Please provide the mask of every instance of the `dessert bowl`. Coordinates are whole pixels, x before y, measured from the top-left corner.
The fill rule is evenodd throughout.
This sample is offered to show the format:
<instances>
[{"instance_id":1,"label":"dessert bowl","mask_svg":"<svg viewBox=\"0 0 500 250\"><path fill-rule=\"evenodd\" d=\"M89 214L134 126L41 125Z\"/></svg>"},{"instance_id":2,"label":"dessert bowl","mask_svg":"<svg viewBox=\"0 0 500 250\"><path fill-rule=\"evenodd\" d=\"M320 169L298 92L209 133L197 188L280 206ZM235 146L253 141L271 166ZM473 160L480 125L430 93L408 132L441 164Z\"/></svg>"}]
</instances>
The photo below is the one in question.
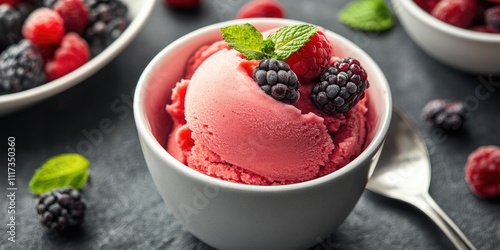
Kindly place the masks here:
<instances>
[{"instance_id":1,"label":"dessert bowl","mask_svg":"<svg viewBox=\"0 0 500 250\"><path fill-rule=\"evenodd\" d=\"M136 36L147 20L151 13L156 0L150 0L139 1L129 0L121 0L127 5L130 23L126 30L111 44L105 49L82 66L62 77L52 81L43 84L34 88L10 94L0 95L0 116L8 114L29 106L59 93L79 83L92 75L107 64L114 58L124 49L125 49Z\"/></svg>"},{"instance_id":2,"label":"dessert bowl","mask_svg":"<svg viewBox=\"0 0 500 250\"><path fill-rule=\"evenodd\" d=\"M432 57L444 64L469 73L478 74L500 74L500 35L473 31L466 29L454 26L437 19L422 9L412 0L400 0L396 1L392 1L394 9L403 27L412 40L423 50Z\"/></svg>"},{"instance_id":3,"label":"dessert bowl","mask_svg":"<svg viewBox=\"0 0 500 250\"><path fill-rule=\"evenodd\" d=\"M235 183L214 178L192 169L178 161L165 150L169 133L172 128L172 121L165 109L166 104L170 103L171 90L182 77L187 60L196 49L202 46L222 39L220 28L235 24L250 23L261 31L303 22L288 19L255 18L235 20L214 24L192 32L176 40L161 51L148 65L139 79L134 98L134 116L142 149L147 165L158 191L164 200L169 210L183 225L191 233L208 244L219 249L303 249L321 243L322 238L333 232L345 219L352 210L362 194L370 174L378 159L390 122L392 111L392 101L389 86L383 73L374 61L358 47L346 39L330 31L324 32L333 45L335 54L341 57L350 56L357 58L368 72L370 87L367 91L370 97L368 106L374 123L367 145L362 153L346 166L328 175L312 180L294 184L275 186L259 186Z\"/></svg>"}]
</instances>

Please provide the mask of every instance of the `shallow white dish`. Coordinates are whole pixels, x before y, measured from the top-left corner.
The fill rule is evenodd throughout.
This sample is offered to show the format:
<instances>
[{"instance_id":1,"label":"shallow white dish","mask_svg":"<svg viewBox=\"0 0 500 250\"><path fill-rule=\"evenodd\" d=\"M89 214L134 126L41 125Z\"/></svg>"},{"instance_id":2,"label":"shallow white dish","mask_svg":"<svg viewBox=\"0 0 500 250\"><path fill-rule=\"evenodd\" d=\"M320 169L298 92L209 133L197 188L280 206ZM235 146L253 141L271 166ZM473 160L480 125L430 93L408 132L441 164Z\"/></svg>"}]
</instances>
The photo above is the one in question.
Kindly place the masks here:
<instances>
[{"instance_id":1,"label":"shallow white dish","mask_svg":"<svg viewBox=\"0 0 500 250\"><path fill-rule=\"evenodd\" d=\"M136 36L147 20L151 13L156 0L144 0L140 1L134 0L122 0L128 7L131 23L121 36L110 45L101 53L79 68L72 72L58 79L41 85L34 88L11 94L4 95L0 95L0 116L8 114L20 110L59 93L77 84L92 75L107 64L114 58L124 49L125 49Z\"/></svg>"},{"instance_id":2,"label":"shallow white dish","mask_svg":"<svg viewBox=\"0 0 500 250\"><path fill-rule=\"evenodd\" d=\"M423 10L412 0L392 0L394 9L404 29L415 43L431 56L442 63L452 67L469 73L478 74L500 74L500 34L493 34L473 31L451 25L439 20Z\"/></svg>"}]
</instances>

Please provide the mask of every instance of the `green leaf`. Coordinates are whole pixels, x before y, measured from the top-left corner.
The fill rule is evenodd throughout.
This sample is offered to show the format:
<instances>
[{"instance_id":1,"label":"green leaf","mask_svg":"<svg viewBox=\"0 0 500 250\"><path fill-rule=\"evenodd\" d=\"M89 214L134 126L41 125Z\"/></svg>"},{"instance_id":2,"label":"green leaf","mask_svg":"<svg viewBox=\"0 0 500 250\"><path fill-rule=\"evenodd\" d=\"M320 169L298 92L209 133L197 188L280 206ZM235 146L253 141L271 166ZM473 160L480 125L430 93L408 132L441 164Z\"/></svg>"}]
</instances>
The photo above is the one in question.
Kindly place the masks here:
<instances>
[{"instance_id":1,"label":"green leaf","mask_svg":"<svg viewBox=\"0 0 500 250\"><path fill-rule=\"evenodd\" d=\"M299 24L297 25L292 25L283 27L279 29L273 33L269 35L268 39L274 42L275 46L274 52L279 60L285 60L292 54L300 49L305 43L309 41L311 36L317 32L318 28L315 26L307 24Z\"/></svg>"},{"instance_id":2,"label":"green leaf","mask_svg":"<svg viewBox=\"0 0 500 250\"><path fill-rule=\"evenodd\" d=\"M76 189L81 189L87 182L90 163L84 156L74 153L68 153L66 154L62 154L49 158L35 173L30 182L29 186L32 192L36 194L40 194L51 191L57 188L61 188L71 186Z\"/></svg>"},{"instance_id":3,"label":"green leaf","mask_svg":"<svg viewBox=\"0 0 500 250\"><path fill-rule=\"evenodd\" d=\"M234 49L242 53L248 60L259 59L266 57L266 55L263 51L264 48L267 48L268 44L264 40L262 35L253 25L246 23L248 24L236 25L232 25L227 27L221 28L221 30L224 40L228 43L229 47Z\"/></svg>"},{"instance_id":4,"label":"green leaf","mask_svg":"<svg viewBox=\"0 0 500 250\"><path fill-rule=\"evenodd\" d=\"M358 0L347 5L342 9L339 15L339 20L343 23L355 29L366 31L382 31L386 30L390 28L394 25L395 18L393 14L386 4L384 0Z\"/></svg>"}]
</instances>

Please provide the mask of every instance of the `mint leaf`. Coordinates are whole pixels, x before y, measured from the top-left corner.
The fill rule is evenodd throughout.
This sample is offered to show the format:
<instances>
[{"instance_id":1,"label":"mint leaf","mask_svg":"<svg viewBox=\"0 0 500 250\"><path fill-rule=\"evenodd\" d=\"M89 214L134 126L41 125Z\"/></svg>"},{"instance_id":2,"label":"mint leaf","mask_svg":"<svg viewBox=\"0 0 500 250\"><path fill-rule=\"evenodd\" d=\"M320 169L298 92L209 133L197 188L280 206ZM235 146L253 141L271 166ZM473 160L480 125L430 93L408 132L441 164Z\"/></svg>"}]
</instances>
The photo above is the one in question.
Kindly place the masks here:
<instances>
[{"instance_id":1,"label":"mint leaf","mask_svg":"<svg viewBox=\"0 0 500 250\"><path fill-rule=\"evenodd\" d=\"M81 189L87 181L88 177L88 171L90 163L84 156L74 153L68 153L66 154L62 154L49 158L35 173L30 182L29 186L32 192L36 194L40 194L51 191L57 188L61 188L71 186L76 189Z\"/></svg>"},{"instance_id":2,"label":"mint leaf","mask_svg":"<svg viewBox=\"0 0 500 250\"><path fill-rule=\"evenodd\" d=\"M347 5L342 9L339 15L339 20L343 23L352 28L361 30L366 31L382 31L386 30L390 28L394 25L395 18L393 14L386 4L384 0L358 0Z\"/></svg>"},{"instance_id":3,"label":"mint leaf","mask_svg":"<svg viewBox=\"0 0 500 250\"><path fill-rule=\"evenodd\" d=\"M283 27L274 32L267 37L272 40L275 44L275 48L274 52L277 56L277 60L284 60L292 54L300 49L305 43L309 41L311 36L317 32L318 28L312 25L306 24L300 24L296 25L292 25Z\"/></svg>"},{"instance_id":4,"label":"mint leaf","mask_svg":"<svg viewBox=\"0 0 500 250\"><path fill-rule=\"evenodd\" d=\"M261 33L252 25L247 23L247 24L238 25L234 25L222 28L221 29L222 34L225 41L228 42L229 47L234 49L242 53L248 60L259 59L266 57L266 55L263 51L264 48L268 48L269 44L265 42Z\"/></svg>"}]
</instances>

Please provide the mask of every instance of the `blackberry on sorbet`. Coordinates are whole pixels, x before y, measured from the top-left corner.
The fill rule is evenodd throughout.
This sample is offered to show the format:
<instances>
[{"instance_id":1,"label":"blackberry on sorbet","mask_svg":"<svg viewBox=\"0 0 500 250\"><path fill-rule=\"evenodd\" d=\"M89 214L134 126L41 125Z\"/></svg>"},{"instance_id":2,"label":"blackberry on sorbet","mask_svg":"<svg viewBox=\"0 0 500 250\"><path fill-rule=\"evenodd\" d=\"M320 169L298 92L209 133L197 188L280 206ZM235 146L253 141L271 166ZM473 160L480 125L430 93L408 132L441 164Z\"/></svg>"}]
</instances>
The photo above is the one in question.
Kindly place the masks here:
<instances>
[{"instance_id":1,"label":"blackberry on sorbet","mask_svg":"<svg viewBox=\"0 0 500 250\"><path fill-rule=\"evenodd\" d=\"M37 48L31 44L28 40L25 39L18 43L10 46L0 54L0 95L17 92L38 86L44 83L46 77L44 71L42 58Z\"/></svg>"},{"instance_id":2,"label":"blackberry on sorbet","mask_svg":"<svg viewBox=\"0 0 500 250\"><path fill-rule=\"evenodd\" d=\"M84 218L86 207L86 202L81 194L78 190L71 188L65 188L61 189L57 189L41 195L38 200L36 208L39 219L42 225L52 230L56 230L62 232L64 232L81 224Z\"/></svg>"},{"instance_id":3,"label":"blackberry on sorbet","mask_svg":"<svg viewBox=\"0 0 500 250\"><path fill-rule=\"evenodd\" d=\"M290 68L290 66L283 61L275 59L271 59L263 59L254 70L252 75L254 79L265 93L277 100L289 104L296 102L299 98L299 91L298 93L299 83L296 75Z\"/></svg>"},{"instance_id":4,"label":"blackberry on sorbet","mask_svg":"<svg viewBox=\"0 0 500 250\"><path fill-rule=\"evenodd\" d=\"M422 111L424 118L429 125L432 126L441 128L445 130L456 130L462 127L465 121L468 117L468 114L462 102L450 100L439 99L435 99L428 102L424 107Z\"/></svg>"},{"instance_id":5,"label":"blackberry on sorbet","mask_svg":"<svg viewBox=\"0 0 500 250\"><path fill-rule=\"evenodd\" d=\"M320 79L313 87L311 95L311 99L315 106L317 108L328 114L346 113L364 97L364 92L369 86L369 82L367 79L367 74L358 60L348 57L337 61L324 72L320 77Z\"/></svg>"}]
</instances>

